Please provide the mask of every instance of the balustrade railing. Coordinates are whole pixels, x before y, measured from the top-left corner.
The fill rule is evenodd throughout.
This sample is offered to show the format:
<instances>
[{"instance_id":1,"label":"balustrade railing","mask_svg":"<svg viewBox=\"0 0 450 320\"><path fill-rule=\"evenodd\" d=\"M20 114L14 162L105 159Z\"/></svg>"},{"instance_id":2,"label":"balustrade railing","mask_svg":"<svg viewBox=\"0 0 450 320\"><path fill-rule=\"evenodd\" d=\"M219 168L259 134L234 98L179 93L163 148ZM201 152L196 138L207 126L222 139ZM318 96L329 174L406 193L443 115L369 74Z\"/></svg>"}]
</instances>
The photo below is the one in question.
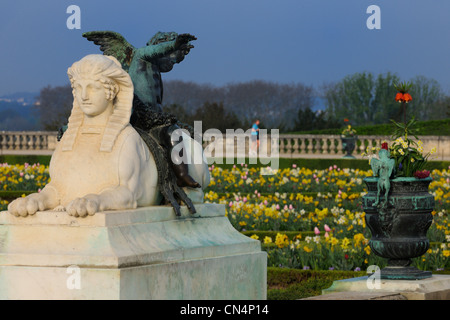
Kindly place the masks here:
<instances>
[{"instance_id":1,"label":"balustrade railing","mask_svg":"<svg viewBox=\"0 0 450 320\"><path fill-rule=\"evenodd\" d=\"M260 143L259 156L277 156L286 158L300 158L305 157L322 158L340 158L345 155L343 143L340 135L310 135L306 134L300 135L288 134L268 135L261 138ZM0 131L0 154L52 154L57 144L57 132L51 131ZM251 151L252 141L248 136L238 134L233 136L203 136L203 145L207 156L216 157L232 156L237 157L247 157ZM450 137L444 136L421 136L425 153L436 147L435 160L450 160ZM365 152L367 148L381 147L382 140L390 141L390 136L360 135L357 139L355 149L352 154L357 158L361 158L361 153Z\"/></svg>"},{"instance_id":2,"label":"balustrade railing","mask_svg":"<svg viewBox=\"0 0 450 320\"><path fill-rule=\"evenodd\" d=\"M57 137L57 132L49 131L0 131L0 154L51 154L56 147Z\"/></svg>"},{"instance_id":3,"label":"balustrade railing","mask_svg":"<svg viewBox=\"0 0 450 320\"><path fill-rule=\"evenodd\" d=\"M321 156L342 156L345 154L344 149L344 145L340 135L309 135L306 134L302 135L280 135L279 140L280 138L280 155L296 157L300 155ZM380 147L383 140L389 141L389 136L358 136L356 139L356 145L354 151L351 153L355 156L358 156L365 152L367 148L373 148Z\"/></svg>"}]
</instances>

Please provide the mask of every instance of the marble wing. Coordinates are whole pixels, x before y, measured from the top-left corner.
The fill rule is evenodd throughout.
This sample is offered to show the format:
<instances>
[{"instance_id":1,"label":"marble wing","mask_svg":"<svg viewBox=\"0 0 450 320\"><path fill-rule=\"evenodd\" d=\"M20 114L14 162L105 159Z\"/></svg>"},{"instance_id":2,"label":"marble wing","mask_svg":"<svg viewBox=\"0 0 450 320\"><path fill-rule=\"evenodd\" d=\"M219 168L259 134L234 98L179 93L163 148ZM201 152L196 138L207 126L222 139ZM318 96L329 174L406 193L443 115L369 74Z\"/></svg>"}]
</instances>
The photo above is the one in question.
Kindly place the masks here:
<instances>
[{"instance_id":1,"label":"marble wing","mask_svg":"<svg viewBox=\"0 0 450 320\"><path fill-rule=\"evenodd\" d=\"M136 50L121 34L115 32L109 31L92 31L90 32L83 33L83 37L87 38L89 41L93 41L95 44L100 46L100 50L106 55L112 56L116 58L122 65L125 70L128 70Z\"/></svg>"}]
</instances>

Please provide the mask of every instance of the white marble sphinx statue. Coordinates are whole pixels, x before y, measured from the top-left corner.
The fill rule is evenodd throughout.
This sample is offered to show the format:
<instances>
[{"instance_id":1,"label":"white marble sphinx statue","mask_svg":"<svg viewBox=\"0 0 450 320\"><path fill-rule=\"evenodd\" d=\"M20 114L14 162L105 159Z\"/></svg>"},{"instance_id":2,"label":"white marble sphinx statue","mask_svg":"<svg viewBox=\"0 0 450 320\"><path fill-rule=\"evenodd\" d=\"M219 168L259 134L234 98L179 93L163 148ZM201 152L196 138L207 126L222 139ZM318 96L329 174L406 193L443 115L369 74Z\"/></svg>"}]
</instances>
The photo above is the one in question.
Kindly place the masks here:
<instances>
[{"instance_id":1,"label":"white marble sphinx statue","mask_svg":"<svg viewBox=\"0 0 450 320\"><path fill-rule=\"evenodd\" d=\"M170 135L172 146L154 136L166 132L167 123L158 119L172 119L172 114L144 113L156 119L148 128L140 128L129 122L133 109L134 90L132 80L116 58L97 54L87 56L72 65L67 71L73 88L74 102L67 129L63 134L52 156L50 164L50 181L41 191L13 201L8 207L9 213L0 211L0 300L56 300L69 299L92 300L207 300L254 300L267 299L267 253L261 250L260 241L247 237L235 229L227 218L224 204L203 203L203 190L209 183L210 175L201 145L186 134L181 137ZM176 173L178 156L172 154L179 149L183 167L183 178L186 172L200 187L191 184L186 186Z\"/></svg>"},{"instance_id":2,"label":"white marble sphinx statue","mask_svg":"<svg viewBox=\"0 0 450 320\"><path fill-rule=\"evenodd\" d=\"M133 84L131 78L114 57L96 54L91 54L73 64L67 71L72 85L74 98L73 106L67 129L52 156L50 164L50 182L38 193L31 194L26 197L17 199L10 203L8 210L12 215L25 217L46 210L66 211L70 216L81 217L109 210L120 210L161 204L162 196L158 186L158 169L152 154L141 136L129 123L133 101ZM189 137L184 137L183 142L190 158L196 157L197 161L193 161L188 165L189 175L200 184L201 188L182 188L194 203L203 203L203 190L209 183L210 176L201 145ZM203 161L198 161L199 156Z\"/></svg>"}]
</instances>

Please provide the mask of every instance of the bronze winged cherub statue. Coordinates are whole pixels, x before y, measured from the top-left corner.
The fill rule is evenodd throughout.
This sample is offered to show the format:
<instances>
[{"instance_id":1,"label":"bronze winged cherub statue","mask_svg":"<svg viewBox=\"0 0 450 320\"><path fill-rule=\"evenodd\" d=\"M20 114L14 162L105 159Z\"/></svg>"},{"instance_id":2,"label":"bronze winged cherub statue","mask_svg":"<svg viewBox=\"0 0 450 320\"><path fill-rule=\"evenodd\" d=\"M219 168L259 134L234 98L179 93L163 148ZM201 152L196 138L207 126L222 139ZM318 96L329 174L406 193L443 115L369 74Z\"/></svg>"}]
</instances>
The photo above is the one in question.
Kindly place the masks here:
<instances>
[{"instance_id":1,"label":"bronze winged cherub statue","mask_svg":"<svg viewBox=\"0 0 450 320\"><path fill-rule=\"evenodd\" d=\"M132 80L134 88L133 108L130 120L131 125L136 129L147 144L155 159L160 176L160 188L163 195L167 198L176 189L174 183L179 187L199 188L200 184L189 175L188 166L182 161L183 155L176 152L170 152L183 139L178 135L176 141L171 138L174 131L181 128L190 128L180 122L174 115L162 111L163 88L161 73L172 71L174 64L180 63L193 47L189 42L197 39L191 34L178 34L174 32L157 32L143 47L137 48L133 46L119 33L110 31L91 31L83 34L84 37L98 45L103 54L115 57L121 64L123 69L128 72Z\"/></svg>"}]
</instances>

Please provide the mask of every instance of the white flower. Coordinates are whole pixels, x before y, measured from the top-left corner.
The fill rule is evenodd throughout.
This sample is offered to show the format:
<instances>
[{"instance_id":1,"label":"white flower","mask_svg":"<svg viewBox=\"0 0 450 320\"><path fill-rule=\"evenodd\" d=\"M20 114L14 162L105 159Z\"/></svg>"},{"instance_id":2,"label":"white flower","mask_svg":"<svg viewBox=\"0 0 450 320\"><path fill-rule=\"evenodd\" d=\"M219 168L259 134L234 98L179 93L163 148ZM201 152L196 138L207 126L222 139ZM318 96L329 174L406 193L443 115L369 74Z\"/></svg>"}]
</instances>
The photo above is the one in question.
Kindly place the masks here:
<instances>
[{"instance_id":1,"label":"white flower","mask_svg":"<svg viewBox=\"0 0 450 320\"><path fill-rule=\"evenodd\" d=\"M338 216L339 214L339 208L335 206L331 209L331 213L334 215L332 216Z\"/></svg>"},{"instance_id":2,"label":"white flower","mask_svg":"<svg viewBox=\"0 0 450 320\"><path fill-rule=\"evenodd\" d=\"M337 224L342 225L348 224L347 223L347 219L343 216L342 216L338 219Z\"/></svg>"}]
</instances>

